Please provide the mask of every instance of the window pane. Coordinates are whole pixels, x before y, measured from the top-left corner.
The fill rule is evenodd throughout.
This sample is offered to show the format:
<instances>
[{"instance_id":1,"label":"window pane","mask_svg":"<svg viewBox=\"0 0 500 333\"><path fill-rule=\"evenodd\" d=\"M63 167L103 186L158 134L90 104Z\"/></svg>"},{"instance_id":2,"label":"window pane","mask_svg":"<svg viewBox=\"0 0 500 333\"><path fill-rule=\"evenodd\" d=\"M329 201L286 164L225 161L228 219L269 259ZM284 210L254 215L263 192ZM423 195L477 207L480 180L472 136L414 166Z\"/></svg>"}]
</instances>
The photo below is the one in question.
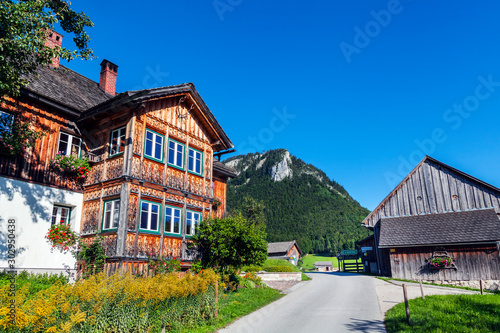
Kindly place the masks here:
<instances>
[{"instance_id":1,"label":"window pane","mask_svg":"<svg viewBox=\"0 0 500 333\"><path fill-rule=\"evenodd\" d=\"M162 156L162 146L160 142L160 144L156 143L155 152L155 156L153 156L157 159L161 160Z\"/></svg>"},{"instance_id":2,"label":"window pane","mask_svg":"<svg viewBox=\"0 0 500 333\"><path fill-rule=\"evenodd\" d=\"M114 131L112 132L111 141L111 145L110 154L112 155L117 153L118 142L118 138L116 134L117 134L116 131Z\"/></svg>"},{"instance_id":3,"label":"window pane","mask_svg":"<svg viewBox=\"0 0 500 333\"><path fill-rule=\"evenodd\" d=\"M191 212L187 212L186 215L186 233L187 235L191 235L192 225L192 214Z\"/></svg>"},{"instance_id":4,"label":"window pane","mask_svg":"<svg viewBox=\"0 0 500 333\"><path fill-rule=\"evenodd\" d=\"M58 154L61 154L66 155L68 150L68 141L69 137L68 135L64 133L60 133L60 136L58 150Z\"/></svg>"},{"instance_id":5,"label":"window pane","mask_svg":"<svg viewBox=\"0 0 500 333\"><path fill-rule=\"evenodd\" d=\"M110 211L106 211L105 213L104 222L104 229L109 229L110 227L111 213Z\"/></svg>"},{"instance_id":6,"label":"window pane","mask_svg":"<svg viewBox=\"0 0 500 333\"><path fill-rule=\"evenodd\" d=\"M170 208L166 208L165 211L166 212L165 217L165 232L172 232L171 227L172 216L171 215L172 209Z\"/></svg>"},{"instance_id":7,"label":"window pane","mask_svg":"<svg viewBox=\"0 0 500 333\"><path fill-rule=\"evenodd\" d=\"M143 229L147 229L148 225L148 218L149 204L147 203L142 203L141 208L141 216L140 227Z\"/></svg>"},{"instance_id":8,"label":"window pane","mask_svg":"<svg viewBox=\"0 0 500 333\"><path fill-rule=\"evenodd\" d=\"M168 158L168 163L173 164L174 164L175 156L175 145L174 143L170 141L169 143Z\"/></svg>"},{"instance_id":9,"label":"window pane","mask_svg":"<svg viewBox=\"0 0 500 333\"><path fill-rule=\"evenodd\" d=\"M151 216L151 225L150 230L152 230L157 231L158 221L158 213L153 213L152 211Z\"/></svg>"},{"instance_id":10,"label":"window pane","mask_svg":"<svg viewBox=\"0 0 500 333\"><path fill-rule=\"evenodd\" d=\"M125 143L125 138L126 128L122 128L121 130L120 128L120 136L118 142L118 152L122 152L124 151Z\"/></svg>"},{"instance_id":11,"label":"window pane","mask_svg":"<svg viewBox=\"0 0 500 333\"><path fill-rule=\"evenodd\" d=\"M117 228L118 226L119 218L120 202L118 201L114 201L113 221L113 228Z\"/></svg>"},{"instance_id":12,"label":"window pane","mask_svg":"<svg viewBox=\"0 0 500 333\"><path fill-rule=\"evenodd\" d=\"M80 153L81 138L72 137L72 146L71 155L73 155L79 157Z\"/></svg>"},{"instance_id":13,"label":"window pane","mask_svg":"<svg viewBox=\"0 0 500 333\"><path fill-rule=\"evenodd\" d=\"M180 231L180 219L179 217L175 217L173 223L174 221L173 232L175 233L179 233Z\"/></svg>"},{"instance_id":14,"label":"window pane","mask_svg":"<svg viewBox=\"0 0 500 333\"><path fill-rule=\"evenodd\" d=\"M180 167L182 167L182 148L180 152L179 149L177 153L177 158L176 165Z\"/></svg>"},{"instance_id":15,"label":"window pane","mask_svg":"<svg viewBox=\"0 0 500 333\"><path fill-rule=\"evenodd\" d=\"M201 160L199 159L197 159L196 164L196 168L195 172L200 174L201 172Z\"/></svg>"},{"instance_id":16,"label":"window pane","mask_svg":"<svg viewBox=\"0 0 500 333\"><path fill-rule=\"evenodd\" d=\"M145 155L150 156L152 156L152 138L150 139L148 138L148 134L151 134L152 137L152 134L148 132L146 132L146 136L145 151Z\"/></svg>"},{"instance_id":17,"label":"window pane","mask_svg":"<svg viewBox=\"0 0 500 333\"><path fill-rule=\"evenodd\" d=\"M190 171L194 171L193 162L194 162L192 157L190 156L188 159L188 170Z\"/></svg>"},{"instance_id":18,"label":"window pane","mask_svg":"<svg viewBox=\"0 0 500 333\"><path fill-rule=\"evenodd\" d=\"M61 216L60 223L62 224L66 224L68 223L69 211L69 210L70 209L61 207L62 208L59 208L61 212Z\"/></svg>"},{"instance_id":19,"label":"window pane","mask_svg":"<svg viewBox=\"0 0 500 333\"><path fill-rule=\"evenodd\" d=\"M3 134L4 132L8 133L11 131L14 118L14 115L1 111L0 112L0 134Z\"/></svg>"},{"instance_id":20,"label":"window pane","mask_svg":"<svg viewBox=\"0 0 500 333\"><path fill-rule=\"evenodd\" d=\"M54 206L52 216L52 220L51 224L56 224L57 220L57 217L58 209L59 208L55 207Z\"/></svg>"}]
</instances>

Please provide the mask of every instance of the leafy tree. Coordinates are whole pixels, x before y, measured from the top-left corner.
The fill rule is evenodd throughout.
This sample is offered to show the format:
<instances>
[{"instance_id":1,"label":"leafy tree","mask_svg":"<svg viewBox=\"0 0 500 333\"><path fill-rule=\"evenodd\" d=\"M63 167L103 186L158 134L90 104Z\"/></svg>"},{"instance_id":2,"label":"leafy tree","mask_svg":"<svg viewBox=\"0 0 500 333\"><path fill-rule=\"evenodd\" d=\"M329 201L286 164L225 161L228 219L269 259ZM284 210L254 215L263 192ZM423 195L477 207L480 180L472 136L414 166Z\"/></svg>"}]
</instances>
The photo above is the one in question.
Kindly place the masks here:
<instances>
[{"instance_id":1,"label":"leafy tree","mask_svg":"<svg viewBox=\"0 0 500 333\"><path fill-rule=\"evenodd\" d=\"M265 208L263 201L259 201L250 196L244 196L242 206L243 214L246 216L247 220L257 225L265 225L266 217L264 212Z\"/></svg>"},{"instance_id":2,"label":"leafy tree","mask_svg":"<svg viewBox=\"0 0 500 333\"><path fill-rule=\"evenodd\" d=\"M92 57L92 50L86 47L90 39L85 29L94 25L84 13L77 13L71 9L69 1L59 0L2 0L0 7L0 96L9 95L13 96L18 95L20 89L29 84L25 75L34 73L39 65L45 66L50 64L52 59L58 56L63 59L70 60L77 58L87 59ZM73 41L76 49L72 50L62 47L51 48L45 45L45 41L48 35L53 31L56 24L60 25L61 29L68 33L74 33Z\"/></svg>"},{"instance_id":3,"label":"leafy tree","mask_svg":"<svg viewBox=\"0 0 500 333\"><path fill-rule=\"evenodd\" d=\"M202 266L212 268L220 272L230 272L238 269L245 265L261 265L267 257L267 247L266 236L264 228L248 221L239 215L231 215L222 219L210 219L202 221L198 229L198 233L193 238L195 244L202 255Z\"/></svg>"}]
</instances>

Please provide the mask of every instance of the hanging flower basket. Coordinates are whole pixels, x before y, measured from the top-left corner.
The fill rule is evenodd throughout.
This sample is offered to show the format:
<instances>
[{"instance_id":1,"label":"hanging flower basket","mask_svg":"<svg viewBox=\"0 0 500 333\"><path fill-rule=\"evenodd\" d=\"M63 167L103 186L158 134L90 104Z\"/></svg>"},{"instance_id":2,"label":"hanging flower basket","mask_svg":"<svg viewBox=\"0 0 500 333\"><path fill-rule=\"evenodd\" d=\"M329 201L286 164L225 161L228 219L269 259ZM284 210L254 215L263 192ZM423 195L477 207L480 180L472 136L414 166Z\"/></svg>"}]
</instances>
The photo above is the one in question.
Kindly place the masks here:
<instances>
[{"instance_id":1,"label":"hanging flower basket","mask_svg":"<svg viewBox=\"0 0 500 333\"><path fill-rule=\"evenodd\" d=\"M72 247L76 245L78 237L76 233L72 231L69 225L52 225L45 237L49 243L53 248L57 248L63 251L68 251Z\"/></svg>"},{"instance_id":2,"label":"hanging flower basket","mask_svg":"<svg viewBox=\"0 0 500 333\"><path fill-rule=\"evenodd\" d=\"M435 269L448 268L456 268L455 263L455 258L454 258L450 256L435 256L437 257L430 258L429 257L428 262L431 268Z\"/></svg>"},{"instance_id":3,"label":"hanging flower basket","mask_svg":"<svg viewBox=\"0 0 500 333\"><path fill-rule=\"evenodd\" d=\"M212 204L213 207L216 208L220 207L222 205L222 201L216 196L214 196Z\"/></svg>"},{"instance_id":4,"label":"hanging flower basket","mask_svg":"<svg viewBox=\"0 0 500 333\"><path fill-rule=\"evenodd\" d=\"M55 158L50 161L50 167L54 170L63 173L69 177L74 177L79 180L83 180L91 170L88 160L83 158L78 158L72 155L66 156L58 153Z\"/></svg>"}]
</instances>

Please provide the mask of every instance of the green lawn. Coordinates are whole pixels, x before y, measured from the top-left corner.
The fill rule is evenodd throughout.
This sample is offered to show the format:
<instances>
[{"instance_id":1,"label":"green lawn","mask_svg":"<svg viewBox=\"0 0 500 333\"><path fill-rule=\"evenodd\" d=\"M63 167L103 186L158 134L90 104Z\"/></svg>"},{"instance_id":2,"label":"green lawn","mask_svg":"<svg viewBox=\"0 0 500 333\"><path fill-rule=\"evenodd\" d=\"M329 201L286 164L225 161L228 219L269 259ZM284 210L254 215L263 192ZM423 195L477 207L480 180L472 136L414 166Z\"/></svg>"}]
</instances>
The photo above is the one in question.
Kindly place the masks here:
<instances>
[{"instance_id":1,"label":"green lawn","mask_svg":"<svg viewBox=\"0 0 500 333\"><path fill-rule=\"evenodd\" d=\"M313 268L313 264L318 261L330 261L333 263L333 267L338 267L338 262L336 257L332 257L322 256L315 254L308 254L302 258L303 264L303 268L306 270L311 269Z\"/></svg>"},{"instance_id":2,"label":"green lawn","mask_svg":"<svg viewBox=\"0 0 500 333\"><path fill-rule=\"evenodd\" d=\"M218 318L205 325L178 331L183 333L192 332L215 332L219 329L224 327L231 323L235 320L248 314L284 296L277 290L269 288L257 288L253 289L245 288L235 292L224 293L220 295L219 304L219 314Z\"/></svg>"},{"instance_id":3,"label":"green lawn","mask_svg":"<svg viewBox=\"0 0 500 333\"><path fill-rule=\"evenodd\" d=\"M426 296L425 301L420 298L414 299L409 301L410 314L411 319L410 326L406 322L406 316L404 303L398 304L386 313L385 322L388 333L399 332L468 332L500 332L500 295L436 295L434 296Z\"/></svg>"}]
</instances>

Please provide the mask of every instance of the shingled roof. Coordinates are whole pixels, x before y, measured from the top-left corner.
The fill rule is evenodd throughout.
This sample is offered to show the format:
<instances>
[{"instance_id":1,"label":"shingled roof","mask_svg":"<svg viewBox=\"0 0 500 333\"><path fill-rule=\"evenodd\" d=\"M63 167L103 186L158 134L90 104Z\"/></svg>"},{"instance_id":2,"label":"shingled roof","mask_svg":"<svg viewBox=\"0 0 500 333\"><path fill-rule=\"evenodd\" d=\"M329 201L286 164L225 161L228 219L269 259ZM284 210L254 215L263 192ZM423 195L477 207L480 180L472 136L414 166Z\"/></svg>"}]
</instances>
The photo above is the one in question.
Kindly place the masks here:
<instances>
[{"instance_id":1,"label":"shingled roof","mask_svg":"<svg viewBox=\"0 0 500 333\"><path fill-rule=\"evenodd\" d=\"M298 245L295 240L293 241L268 243L268 255L286 255L286 254L293 246L295 244L300 255L302 255L302 252L298 246Z\"/></svg>"},{"instance_id":2,"label":"shingled roof","mask_svg":"<svg viewBox=\"0 0 500 333\"><path fill-rule=\"evenodd\" d=\"M494 209L483 209L466 211L401 217L389 217L381 219L379 248L396 247L407 247L437 245L448 244L459 244L483 242L486 243L500 241L500 219Z\"/></svg>"},{"instance_id":3,"label":"shingled roof","mask_svg":"<svg viewBox=\"0 0 500 333\"><path fill-rule=\"evenodd\" d=\"M232 168L228 166L217 160L214 160L213 164L213 168L214 172L217 172L225 176L235 178L238 176L237 175L236 171Z\"/></svg>"},{"instance_id":4,"label":"shingled roof","mask_svg":"<svg viewBox=\"0 0 500 333\"><path fill-rule=\"evenodd\" d=\"M57 69L49 67L44 67L40 66L34 74L29 76L28 79L30 82L24 90L46 98L51 101L61 104L72 110L76 111L77 114L82 112L111 98L112 96L108 95L100 88L98 83L64 66L60 65Z\"/></svg>"}]
</instances>

